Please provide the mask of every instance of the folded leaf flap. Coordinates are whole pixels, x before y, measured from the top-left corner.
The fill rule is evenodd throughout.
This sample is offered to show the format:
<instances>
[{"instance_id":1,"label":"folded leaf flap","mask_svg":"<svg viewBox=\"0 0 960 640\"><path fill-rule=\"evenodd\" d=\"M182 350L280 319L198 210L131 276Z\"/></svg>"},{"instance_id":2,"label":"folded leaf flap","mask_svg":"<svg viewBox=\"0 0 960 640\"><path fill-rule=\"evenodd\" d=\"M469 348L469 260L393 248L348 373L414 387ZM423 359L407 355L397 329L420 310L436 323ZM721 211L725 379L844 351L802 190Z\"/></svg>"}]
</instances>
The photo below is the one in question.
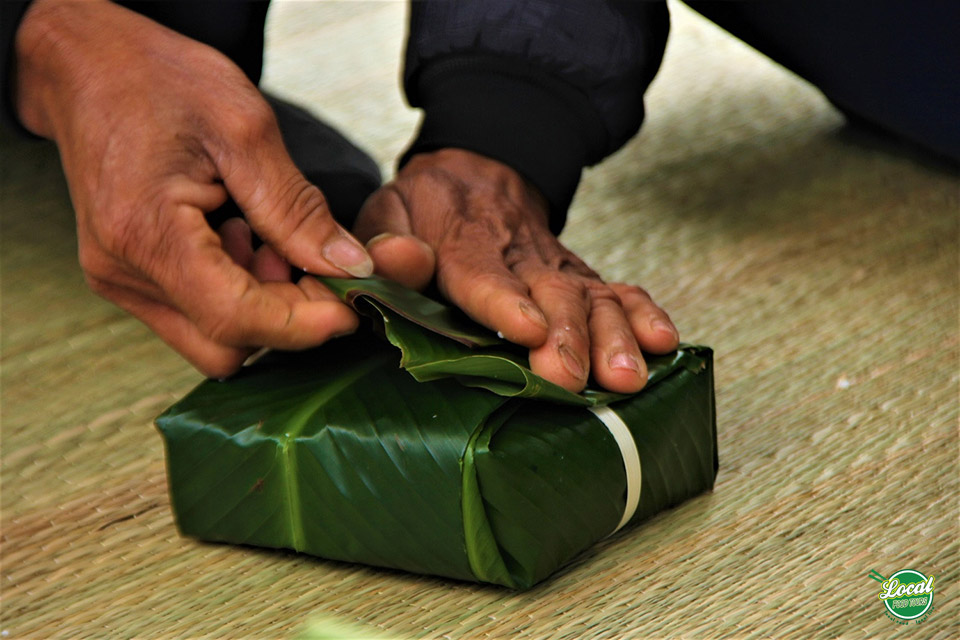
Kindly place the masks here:
<instances>
[{"instance_id":1,"label":"folded leaf flap","mask_svg":"<svg viewBox=\"0 0 960 640\"><path fill-rule=\"evenodd\" d=\"M525 357L512 352L505 347L469 348L458 342L439 338L403 317L393 314L375 302L370 302L371 307L381 314L385 336L402 351L401 366L416 379L422 382L452 377L469 386L480 387L506 397L528 397L587 406L598 400L570 392L536 375L526 366ZM616 394L608 394L614 399L626 397Z\"/></svg>"},{"instance_id":2,"label":"folded leaf flap","mask_svg":"<svg viewBox=\"0 0 960 640\"><path fill-rule=\"evenodd\" d=\"M500 408L475 436L464 462L464 512L466 537L472 569L479 580L516 588L528 588L551 573L559 566L610 531L622 513L625 479L618 448L609 433L596 427L586 416L592 415L582 409L572 410L559 405L513 401Z\"/></svg>"},{"instance_id":3,"label":"folded leaf flap","mask_svg":"<svg viewBox=\"0 0 960 640\"><path fill-rule=\"evenodd\" d=\"M362 303L366 300L379 302L378 309L384 307L432 332L446 337L471 347L504 344L505 341L497 337L494 333L471 320L459 310L439 303L417 292L385 279L377 277L362 279L346 279L325 277L320 279L326 286L343 300L359 311L364 311Z\"/></svg>"},{"instance_id":4,"label":"folded leaf flap","mask_svg":"<svg viewBox=\"0 0 960 640\"><path fill-rule=\"evenodd\" d=\"M324 278L323 282L343 299L359 311L375 319L389 341L402 351L401 366L420 382L455 376L462 384L483 388L503 396L533 398L583 406L605 405L630 396L589 387L580 394L568 391L530 371L526 350L499 339L455 310L389 281L377 278L359 280ZM663 356L645 356L649 373L649 385L680 367L703 367L703 362L696 356L696 348L688 348Z\"/></svg>"},{"instance_id":5,"label":"folded leaf flap","mask_svg":"<svg viewBox=\"0 0 960 640\"><path fill-rule=\"evenodd\" d=\"M519 407L519 403L507 403L489 417L482 426L474 432L465 451L461 467L462 475L462 511L466 553L472 572L477 580L515 588L519 586L513 577L504 560L502 550L492 529L479 483L475 460L475 454L478 448L483 452L490 438Z\"/></svg>"}]
</instances>

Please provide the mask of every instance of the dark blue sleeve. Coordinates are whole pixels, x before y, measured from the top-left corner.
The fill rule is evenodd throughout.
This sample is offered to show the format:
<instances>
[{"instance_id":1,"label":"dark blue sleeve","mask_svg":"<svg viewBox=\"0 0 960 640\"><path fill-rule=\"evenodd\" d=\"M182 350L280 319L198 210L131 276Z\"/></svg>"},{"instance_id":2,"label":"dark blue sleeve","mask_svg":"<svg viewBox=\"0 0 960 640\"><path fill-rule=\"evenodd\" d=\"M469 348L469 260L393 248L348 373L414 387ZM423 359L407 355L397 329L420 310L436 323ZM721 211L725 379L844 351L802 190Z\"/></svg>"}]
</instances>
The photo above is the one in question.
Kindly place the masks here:
<instances>
[{"instance_id":1,"label":"dark blue sleeve","mask_svg":"<svg viewBox=\"0 0 960 640\"><path fill-rule=\"evenodd\" d=\"M401 163L416 153L447 147L465 148L498 160L513 167L539 188L551 205L551 226L557 233L563 226L567 209L577 187L583 167L595 164L617 149L638 131L644 115L643 94L659 67L670 25L665 3L597 0L460 0L454 1L412 1L403 84L410 104L425 111L420 130Z\"/></svg>"}]
</instances>

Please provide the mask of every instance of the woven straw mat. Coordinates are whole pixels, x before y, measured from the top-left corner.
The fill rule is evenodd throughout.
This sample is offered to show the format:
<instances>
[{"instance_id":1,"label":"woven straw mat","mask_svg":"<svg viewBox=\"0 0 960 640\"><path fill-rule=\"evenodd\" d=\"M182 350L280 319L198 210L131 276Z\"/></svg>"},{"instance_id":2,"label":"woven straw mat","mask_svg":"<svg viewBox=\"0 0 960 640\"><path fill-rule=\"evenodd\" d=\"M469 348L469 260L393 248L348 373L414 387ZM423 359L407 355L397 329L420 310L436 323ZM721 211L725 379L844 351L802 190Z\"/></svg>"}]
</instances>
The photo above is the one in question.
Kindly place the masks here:
<instances>
[{"instance_id":1,"label":"woven straw mat","mask_svg":"<svg viewBox=\"0 0 960 640\"><path fill-rule=\"evenodd\" d=\"M7 136L2 141L2 633L9 638L283 638L296 636L316 616L331 617L385 638L883 637L911 632L885 617L870 570L886 575L908 567L936 576L935 611L914 631L926 637L960 637L958 609L958 178L955 169L909 148L851 130L817 91L683 8L674 6L674 28L663 67L647 98L648 118L642 134L600 167L587 171L562 239L607 278L642 283L672 315L685 338L715 347L721 471L714 491L598 544L544 584L526 593L329 562L289 553L201 543L178 537L169 507L161 442L151 419L202 378L140 324L87 290L77 264L73 216L54 147ZM370 150L388 175L419 117L403 104L397 84L405 11L402 2L277 3L271 11L264 86L316 110Z\"/></svg>"}]
</instances>

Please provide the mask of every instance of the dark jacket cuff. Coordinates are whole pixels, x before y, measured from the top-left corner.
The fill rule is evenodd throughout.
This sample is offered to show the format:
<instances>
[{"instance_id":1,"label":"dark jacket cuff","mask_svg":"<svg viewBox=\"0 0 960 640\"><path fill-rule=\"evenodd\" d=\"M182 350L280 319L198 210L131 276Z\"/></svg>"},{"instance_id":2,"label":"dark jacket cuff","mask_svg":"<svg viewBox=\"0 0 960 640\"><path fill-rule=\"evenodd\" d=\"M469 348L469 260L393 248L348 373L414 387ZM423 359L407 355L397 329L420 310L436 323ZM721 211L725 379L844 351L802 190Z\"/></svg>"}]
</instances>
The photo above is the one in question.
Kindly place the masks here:
<instances>
[{"instance_id":1,"label":"dark jacket cuff","mask_svg":"<svg viewBox=\"0 0 960 640\"><path fill-rule=\"evenodd\" d=\"M550 205L550 228L558 234L565 223L567 210L577 188L583 168L605 143L605 131L584 94L549 75L506 59L455 58L434 62L408 82L407 92L413 106L423 107L425 113L419 132L400 162L401 168L414 154L450 147L469 150L509 165L539 189Z\"/></svg>"},{"instance_id":2,"label":"dark jacket cuff","mask_svg":"<svg viewBox=\"0 0 960 640\"><path fill-rule=\"evenodd\" d=\"M14 60L14 48L16 32L31 0L0 0L0 122L4 127L12 129L26 136L36 138L24 128L18 120L13 102Z\"/></svg>"}]
</instances>

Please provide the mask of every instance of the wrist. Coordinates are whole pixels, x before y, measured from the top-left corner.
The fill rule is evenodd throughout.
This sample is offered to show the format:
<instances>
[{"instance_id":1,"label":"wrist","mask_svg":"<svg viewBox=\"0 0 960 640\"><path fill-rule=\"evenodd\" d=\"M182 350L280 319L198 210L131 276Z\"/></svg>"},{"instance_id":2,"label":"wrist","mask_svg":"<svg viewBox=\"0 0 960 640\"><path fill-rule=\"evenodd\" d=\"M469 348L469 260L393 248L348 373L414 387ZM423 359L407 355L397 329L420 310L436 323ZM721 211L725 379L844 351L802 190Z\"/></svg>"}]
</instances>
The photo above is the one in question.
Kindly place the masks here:
<instances>
[{"instance_id":1,"label":"wrist","mask_svg":"<svg viewBox=\"0 0 960 640\"><path fill-rule=\"evenodd\" d=\"M14 63L13 104L17 117L26 129L39 136L55 139L61 109L72 102L72 85L88 79L82 69L83 31L96 23L94 13L111 4L105 0L78 2L74 0L33 0L22 20L14 39Z\"/></svg>"},{"instance_id":2,"label":"wrist","mask_svg":"<svg viewBox=\"0 0 960 640\"><path fill-rule=\"evenodd\" d=\"M424 115L418 133L400 162L401 166L414 154L452 147L470 150L511 166L539 189L549 203L552 232L559 233L581 176L582 168L600 156L606 140L606 131L585 94L565 81L541 69L510 58L457 55L432 62L407 80L407 90L412 106L424 108Z\"/></svg>"}]
</instances>

